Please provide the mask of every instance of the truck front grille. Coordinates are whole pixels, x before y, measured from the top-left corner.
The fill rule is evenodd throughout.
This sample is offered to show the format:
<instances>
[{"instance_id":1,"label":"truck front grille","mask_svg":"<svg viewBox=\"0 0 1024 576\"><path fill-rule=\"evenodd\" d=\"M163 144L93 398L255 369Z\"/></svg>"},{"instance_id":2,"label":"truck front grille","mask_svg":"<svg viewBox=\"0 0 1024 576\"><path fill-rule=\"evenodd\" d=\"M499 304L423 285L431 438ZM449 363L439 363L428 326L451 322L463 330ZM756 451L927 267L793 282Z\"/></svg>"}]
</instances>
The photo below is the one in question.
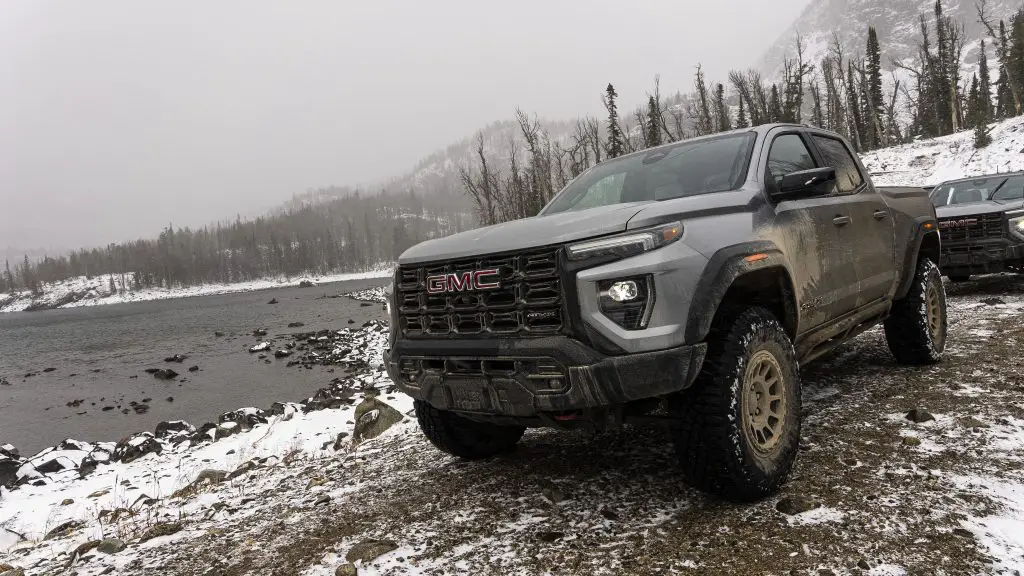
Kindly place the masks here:
<instances>
[{"instance_id":1,"label":"truck front grille","mask_svg":"<svg viewBox=\"0 0 1024 576\"><path fill-rule=\"evenodd\" d=\"M487 255L471 259L463 259L417 266L399 267L395 298L399 327L403 336L413 338L447 338L521 336L548 336L562 332L565 327L559 257L559 248L550 248L512 254ZM487 285L496 283L497 287L477 288L465 284L466 272L495 271L485 277ZM457 286L442 286L445 291L437 291L438 277L457 279ZM430 278L434 279L434 292L428 289Z\"/></svg>"},{"instance_id":2,"label":"truck front grille","mask_svg":"<svg viewBox=\"0 0 1024 576\"><path fill-rule=\"evenodd\" d=\"M1004 232L1003 215L999 213L938 219L942 243L956 243L974 240L1001 238L1005 236Z\"/></svg>"}]
</instances>

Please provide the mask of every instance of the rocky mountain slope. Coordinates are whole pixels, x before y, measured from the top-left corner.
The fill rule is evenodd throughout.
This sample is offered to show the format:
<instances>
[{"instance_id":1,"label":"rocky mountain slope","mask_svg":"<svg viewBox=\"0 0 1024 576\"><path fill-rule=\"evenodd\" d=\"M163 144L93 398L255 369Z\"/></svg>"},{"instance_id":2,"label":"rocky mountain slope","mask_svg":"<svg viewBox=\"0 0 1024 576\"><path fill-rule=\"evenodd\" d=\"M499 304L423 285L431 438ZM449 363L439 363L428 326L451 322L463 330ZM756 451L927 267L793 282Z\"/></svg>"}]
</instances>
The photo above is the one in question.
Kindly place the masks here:
<instances>
[{"instance_id":1,"label":"rocky mountain slope","mask_svg":"<svg viewBox=\"0 0 1024 576\"><path fill-rule=\"evenodd\" d=\"M751 65L768 77L774 77L781 70L784 58L795 56L794 40L799 34L806 45L805 60L816 64L827 52L835 33L848 53L863 53L868 25L874 25L878 31L883 53L883 67L890 68L890 58L915 58L920 37L920 14L929 17L931 31L934 35L934 0L812 0L798 18L761 57ZM974 0L944 0L944 13L965 24L966 39L975 41L983 36L984 30L978 19ZM989 12L996 18L1006 18L1020 6L1019 0L988 0Z\"/></svg>"}]
</instances>

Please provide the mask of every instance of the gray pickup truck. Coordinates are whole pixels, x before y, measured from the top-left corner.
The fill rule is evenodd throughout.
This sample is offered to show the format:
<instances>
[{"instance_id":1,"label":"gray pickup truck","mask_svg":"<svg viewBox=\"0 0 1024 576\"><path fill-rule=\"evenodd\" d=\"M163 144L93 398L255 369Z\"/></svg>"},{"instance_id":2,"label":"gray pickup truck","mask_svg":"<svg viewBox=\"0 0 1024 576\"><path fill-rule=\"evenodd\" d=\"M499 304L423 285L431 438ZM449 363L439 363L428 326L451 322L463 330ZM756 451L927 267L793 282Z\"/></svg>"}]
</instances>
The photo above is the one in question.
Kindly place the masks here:
<instances>
[{"instance_id":1,"label":"gray pickup truck","mask_svg":"<svg viewBox=\"0 0 1024 576\"><path fill-rule=\"evenodd\" d=\"M940 241L934 208L923 188L876 188L847 142L835 134L799 125L770 125L668 144L604 162L575 178L537 216L419 243L400 256L388 304L391 332L385 360L391 378L412 398L422 432L439 449L465 459L483 458L512 450L528 427L603 428L628 422L662 421L670 426L686 483L732 501L754 500L775 492L788 476L797 453L801 426L800 367L881 322L897 362L924 365L940 361L946 338L945 294L939 271Z\"/></svg>"}]
</instances>

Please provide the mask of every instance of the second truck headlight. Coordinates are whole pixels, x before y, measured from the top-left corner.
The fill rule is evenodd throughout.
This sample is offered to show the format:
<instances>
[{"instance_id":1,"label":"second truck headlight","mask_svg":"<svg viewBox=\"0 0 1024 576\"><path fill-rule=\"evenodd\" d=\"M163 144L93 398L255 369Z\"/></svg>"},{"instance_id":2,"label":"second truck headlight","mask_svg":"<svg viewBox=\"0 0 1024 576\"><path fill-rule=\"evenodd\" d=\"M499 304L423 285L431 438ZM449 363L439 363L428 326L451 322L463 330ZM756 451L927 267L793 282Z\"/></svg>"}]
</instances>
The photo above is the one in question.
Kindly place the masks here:
<instances>
[{"instance_id":1,"label":"second truck headlight","mask_svg":"<svg viewBox=\"0 0 1024 576\"><path fill-rule=\"evenodd\" d=\"M1024 240L1024 216L1009 219L1009 226L1010 232L1020 239Z\"/></svg>"}]
</instances>

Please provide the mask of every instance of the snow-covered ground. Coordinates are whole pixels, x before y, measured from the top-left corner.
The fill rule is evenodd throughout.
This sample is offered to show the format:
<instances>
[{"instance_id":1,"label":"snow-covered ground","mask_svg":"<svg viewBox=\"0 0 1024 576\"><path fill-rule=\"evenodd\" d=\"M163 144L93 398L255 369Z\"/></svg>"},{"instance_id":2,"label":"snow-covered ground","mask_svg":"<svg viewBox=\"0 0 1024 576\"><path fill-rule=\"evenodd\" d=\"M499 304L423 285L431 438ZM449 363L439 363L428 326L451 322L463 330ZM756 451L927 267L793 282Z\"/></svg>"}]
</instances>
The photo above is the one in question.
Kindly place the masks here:
<instances>
[{"instance_id":1,"label":"snow-covered ground","mask_svg":"<svg viewBox=\"0 0 1024 576\"><path fill-rule=\"evenodd\" d=\"M90 278L79 277L56 283L43 285L43 296L35 297L29 292L18 293L13 299L8 295L0 294L0 312L21 312L35 304L49 307L66 308L135 302L254 291L300 285L303 281L318 284L354 280L384 278L393 274L393 267L387 266L373 271L354 273L344 273L320 276L311 275L288 278L283 277L226 284L211 284L182 288L150 288L113 294L110 290L110 275L103 275ZM65 303L60 301L71 299L73 294L76 298ZM114 275L115 282L119 280L119 275Z\"/></svg>"},{"instance_id":2,"label":"snow-covered ground","mask_svg":"<svg viewBox=\"0 0 1024 576\"><path fill-rule=\"evenodd\" d=\"M300 404L283 404L267 415L249 409L226 419L229 436L211 443L192 430L162 433L161 449L128 462L101 463L82 479L70 466L90 451L122 460L127 446L145 445L148 435L114 445L69 443L31 459L39 468L56 459L70 468L37 477L46 484L0 491L0 563L23 567L29 575L70 571L82 576L105 574L287 574L329 576L353 561L361 574L658 574L662 573L881 574L1013 574L1024 567L1024 373L1018 354L1024 310L1024 280L1005 276L984 278L950 289L950 351L946 362L928 369L895 367L879 330L871 331L834 355L804 369L805 423L797 469L778 497L747 505L723 505L681 485L667 433L656 427L634 427L598 434L530 431L514 455L480 462L462 462L438 452L419 433L408 398L396 392L380 368L381 326L346 333L345 352L355 343L369 363L332 384L332 394L344 400L346 390L377 391L378 397L305 412ZM391 410L394 406L400 419L379 437L354 443L357 425ZM912 408L928 410L935 419L915 424L903 415ZM783 513L781 500L809 502L805 512Z\"/></svg>"},{"instance_id":3,"label":"snow-covered ground","mask_svg":"<svg viewBox=\"0 0 1024 576\"><path fill-rule=\"evenodd\" d=\"M969 131L875 151L862 155L862 160L877 186L933 186L949 180L980 175L1024 170L1024 117L1018 117L991 125L992 144L980 150L974 149L974 132Z\"/></svg>"}]
</instances>

